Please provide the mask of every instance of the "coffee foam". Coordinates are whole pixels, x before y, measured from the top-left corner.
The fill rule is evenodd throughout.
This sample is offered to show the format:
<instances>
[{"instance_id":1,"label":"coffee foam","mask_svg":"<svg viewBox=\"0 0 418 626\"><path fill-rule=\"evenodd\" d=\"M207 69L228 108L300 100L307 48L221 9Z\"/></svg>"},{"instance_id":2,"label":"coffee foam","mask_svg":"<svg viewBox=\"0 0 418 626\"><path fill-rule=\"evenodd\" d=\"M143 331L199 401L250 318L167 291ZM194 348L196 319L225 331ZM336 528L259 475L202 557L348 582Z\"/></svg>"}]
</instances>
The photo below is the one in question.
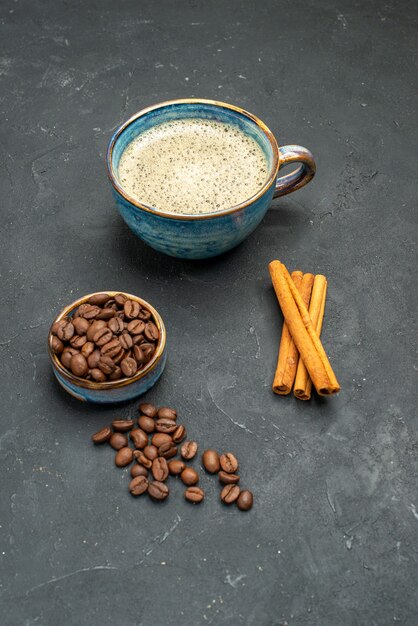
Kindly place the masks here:
<instances>
[{"instance_id":1,"label":"coffee foam","mask_svg":"<svg viewBox=\"0 0 418 626\"><path fill-rule=\"evenodd\" d=\"M196 214L220 211L234 206L250 198L258 192L267 180L268 172L267 160L259 144L251 137L236 127L219 121L194 118L166 122L145 131L132 141L122 153L118 170L119 181L124 190L132 197L141 203L163 211L178 214Z\"/></svg>"}]
</instances>

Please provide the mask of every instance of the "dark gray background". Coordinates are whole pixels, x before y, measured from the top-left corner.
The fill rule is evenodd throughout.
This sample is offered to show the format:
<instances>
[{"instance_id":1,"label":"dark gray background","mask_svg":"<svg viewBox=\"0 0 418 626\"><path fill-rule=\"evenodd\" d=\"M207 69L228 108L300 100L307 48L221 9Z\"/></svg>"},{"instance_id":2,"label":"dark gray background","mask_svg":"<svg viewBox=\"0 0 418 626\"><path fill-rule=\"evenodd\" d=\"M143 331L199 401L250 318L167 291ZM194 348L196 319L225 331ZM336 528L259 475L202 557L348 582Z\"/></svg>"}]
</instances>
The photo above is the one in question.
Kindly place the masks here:
<instances>
[{"instance_id":1,"label":"dark gray background","mask_svg":"<svg viewBox=\"0 0 418 626\"><path fill-rule=\"evenodd\" d=\"M333 0L155 2L2 0L0 9L1 229L1 487L1 624L9 625L242 624L267 626L414 625L418 624L417 579L418 508L413 368L414 240L414 187L416 183L416 3ZM297 142L310 148L317 159L317 176L308 187L275 203L258 229L246 242L226 256L205 262L185 262L165 257L144 246L127 228L114 207L104 169L105 148L116 126L142 107L167 99L192 95L230 101L255 113L269 125L282 145ZM86 293L107 288L133 292L152 302L164 316L169 338L169 361L164 376L146 400L175 405L191 436L203 447L233 450L242 462L242 483L255 491L255 507L248 515L220 506L216 479L202 476L208 499L199 508L184 503L180 484L172 479L172 496L161 507L144 498L133 500L127 492L128 472L114 468L112 450L94 448L88 437L114 417L136 415L136 404L114 408L87 407L68 397L53 380L45 346L49 323L62 306ZM266 267L272 258L281 258L291 269L326 273L330 283L323 338L343 390L338 397L304 403L270 393L282 323Z\"/></svg>"}]
</instances>

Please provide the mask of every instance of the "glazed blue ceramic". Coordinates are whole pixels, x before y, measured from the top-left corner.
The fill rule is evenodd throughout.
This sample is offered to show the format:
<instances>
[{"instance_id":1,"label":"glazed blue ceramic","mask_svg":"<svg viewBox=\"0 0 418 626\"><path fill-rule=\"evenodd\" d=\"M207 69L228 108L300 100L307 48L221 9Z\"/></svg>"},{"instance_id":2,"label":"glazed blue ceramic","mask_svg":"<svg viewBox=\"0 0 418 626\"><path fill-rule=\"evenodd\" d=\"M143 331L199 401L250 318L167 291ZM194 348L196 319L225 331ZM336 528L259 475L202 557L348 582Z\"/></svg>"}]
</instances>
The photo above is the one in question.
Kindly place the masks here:
<instances>
[{"instance_id":1,"label":"glazed blue ceramic","mask_svg":"<svg viewBox=\"0 0 418 626\"><path fill-rule=\"evenodd\" d=\"M107 154L107 169L116 203L123 218L134 233L149 245L159 251L175 257L190 259L200 259L216 256L238 245L254 230L263 218L273 199L291 192L307 184L315 175L315 164L312 154L306 149L295 145L279 148L273 134L261 120L240 108L226 103L208 100L187 99L170 101L152 106L136 114L121 126L111 139ZM118 168L121 155L132 140L145 131L164 122L187 118L209 119L223 122L236 127L257 141L268 161L269 173L267 181L257 194L237 206L214 213L191 215L180 215L168 213L140 203L125 192L118 179ZM295 171L278 179L279 168L290 163L301 163Z\"/></svg>"},{"instance_id":2,"label":"glazed blue ceramic","mask_svg":"<svg viewBox=\"0 0 418 626\"><path fill-rule=\"evenodd\" d=\"M53 353L51 345L52 335L50 331L48 339L48 350L54 373L60 385L71 395L79 400L103 404L123 402L134 399L142 395L156 383L162 374L166 363L166 332L162 319L158 313L150 304L139 298L130 294L124 294L130 299L138 302L152 313L154 322L159 330L160 338L154 356L144 369L131 378L125 378L115 381L108 381L101 383L80 378L74 375L62 365L58 357ZM71 317L76 308L90 299L94 294L89 294L68 306L58 315L53 324L65 317ZM120 292L105 291L111 298Z\"/></svg>"}]
</instances>

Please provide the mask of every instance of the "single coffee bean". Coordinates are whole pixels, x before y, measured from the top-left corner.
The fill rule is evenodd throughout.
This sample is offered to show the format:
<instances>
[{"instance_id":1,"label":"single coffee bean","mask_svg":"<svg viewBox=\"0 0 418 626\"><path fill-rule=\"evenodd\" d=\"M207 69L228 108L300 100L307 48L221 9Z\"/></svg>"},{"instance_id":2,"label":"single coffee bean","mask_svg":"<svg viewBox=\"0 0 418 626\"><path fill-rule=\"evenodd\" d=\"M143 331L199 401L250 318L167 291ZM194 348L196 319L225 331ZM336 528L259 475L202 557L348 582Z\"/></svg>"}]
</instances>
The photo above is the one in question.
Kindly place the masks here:
<instances>
[{"instance_id":1,"label":"single coffee bean","mask_svg":"<svg viewBox=\"0 0 418 626\"><path fill-rule=\"evenodd\" d=\"M81 336L79 335L73 335L73 336L70 340L70 344L73 348L77 349L81 349L87 341L87 337L85 335Z\"/></svg>"},{"instance_id":2,"label":"single coffee bean","mask_svg":"<svg viewBox=\"0 0 418 626\"><path fill-rule=\"evenodd\" d=\"M92 379L96 382L104 382L107 380L105 375L100 369L96 368L91 368L90 371L90 375Z\"/></svg>"},{"instance_id":3,"label":"single coffee bean","mask_svg":"<svg viewBox=\"0 0 418 626\"><path fill-rule=\"evenodd\" d=\"M143 476L147 477L148 475L148 470L143 466L137 463L136 463L131 466L130 475L134 478L137 476Z\"/></svg>"},{"instance_id":4,"label":"single coffee bean","mask_svg":"<svg viewBox=\"0 0 418 626\"><path fill-rule=\"evenodd\" d=\"M172 460L168 462L168 466L170 474L175 475L179 475L185 468L185 464L183 461L179 460Z\"/></svg>"},{"instance_id":5,"label":"single coffee bean","mask_svg":"<svg viewBox=\"0 0 418 626\"><path fill-rule=\"evenodd\" d=\"M156 457L152 462L152 470L151 470L155 480L163 482L167 479L169 471L166 459L162 457Z\"/></svg>"},{"instance_id":6,"label":"single coffee bean","mask_svg":"<svg viewBox=\"0 0 418 626\"><path fill-rule=\"evenodd\" d=\"M122 372L120 368L121 367L116 366L114 370L110 375L109 373L109 380L114 381L119 380L121 377L122 379Z\"/></svg>"},{"instance_id":7,"label":"single coffee bean","mask_svg":"<svg viewBox=\"0 0 418 626\"><path fill-rule=\"evenodd\" d=\"M65 323L59 326L57 333L58 338L62 341L69 341L72 337L74 335L75 331L74 325L70 321L66 320L65 319Z\"/></svg>"},{"instance_id":8,"label":"single coffee bean","mask_svg":"<svg viewBox=\"0 0 418 626\"><path fill-rule=\"evenodd\" d=\"M124 312L126 317L130 320L137 318L141 308L138 302L131 300L127 300L124 304Z\"/></svg>"},{"instance_id":9,"label":"single coffee bean","mask_svg":"<svg viewBox=\"0 0 418 626\"><path fill-rule=\"evenodd\" d=\"M146 323L145 327L144 334L147 339L152 342L156 342L159 338L159 332L157 326L152 322L150 321Z\"/></svg>"},{"instance_id":10,"label":"single coffee bean","mask_svg":"<svg viewBox=\"0 0 418 626\"><path fill-rule=\"evenodd\" d=\"M238 499L240 493L240 489L238 485L234 484L228 484L222 489L220 497L223 503L228 505L234 502Z\"/></svg>"},{"instance_id":11,"label":"single coffee bean","mask_svg":"<svg viewBox=\"0 0 418 626\"><path fill-rule=\"evenodd\" d=\"M51 335L52 333L55 337L57 335L58 329L66 324L68 320L64 318L54 323L51 328Z\"/></svg>"},{"instance_id":12,"label":"single coffee bean","mask_svg":"<svg viewBox=\"0 0 418 626\"><path fill-rule=\"evenodd\" d=\"M108 301L109 297L109 295L105 293L99 293L91 296L88 300L89 304L95 305L101 307Z\"/></svg>"},{"instance_id":13,"label":"single coffee bean","mask_svg":"<svg viewBox=\"0 0 418 626\"><path fill-rule=\"evenodd\" d=\"M95 444L99 444L107 442L110 438L112 434L110 427L105 427L93 434L91 438L92 440Z\"/></svg>"},{"instance_id":14,"label":"single coffee bean","mask_svg":"<svg viewBox=\"0 0 418 626\"><path fill-rule=\"evenodd\" d=\"M132 419L116 419L112 421L112 426L115 431L122 432L126 432L132 429L134 425L134 420Z\"/></svg>"},{"instance_id":15,"label":"single coffee bean","mask_svg":"<svg viewBox=\"0 0 418 626\"><path fill-rule=\"evenodd\" d=\"M232 453L228 452L229 453L222 454L220 457L220 464L223 471L230 473L234 473L237 471L238 467L238 462L236 458Z\"/></svg>"},{"instance_id":16,"label":"single coffee bean","mask_svg":"<svg viewBox=\"0 0 418 626\"><path fill-rule=\"evenodd\" d=\"M93 340L97 346L101 347L108 343L112 338L112 334L111 330L107 327L103 327L96 332L93 338Z\"/></svg>"},{"instance_id":17,"label":"single coffee bean","mask_svg":"<svg viewBox=\"0 0 418 626\"><path fill-rule=\"evenodd\" d=\"M193 468L189 467L185 467L185 469L181 472L180 477L184 484L190 486L194 485L198 483L199 479L198 473Z\"/></svg>"},{"instance_id":18,"label":"single coffee bean","mask_svg":"<svg viewBox=\"0 0 418 626\"><path fill-rule=\"evenodd\" d=\"M70 366L71 371L75 376L80 377L84 377L87 373L89 369L88 366L87 361L82 354L76 354L71 357Z\"/></svg>"},{"instance_id":19,"label":"single coffee bean","mask_svg":"<svg viewBox=\"0 0 418 626\"><path fill-rule=\"evenodd\" d=\"M253 495L251 491L247 490L242 490L244 491L241 491L237 500L237 505L240 510L245 511L246 511L251 509L253 505Z\"/></svg>"},{"instance_id":20,"label":"single coffee bean","mask_svg":"<svg viewBox=\"0 0 418 626\"><path fill-rule=\"evenodd\" d=\"M173 440L169 434L161 433L157 433L152 436L151 443L157 447L158 448L164 443L165 443L169 442L171 445Z\"/></svg>"},{"instance_id":21,"label":"single coffee bean","mask_svg":"<svg viewBox=\"0 0 418 626\"><path fill-rule=\"evenodd\" d=\"M93 342L86 341L86 342L83 346L82 345L81 352L86 359L92 354L95 348L95 347Z\"/></svg>"},{"instance_id":22,"label":"single coffee bean","mask_svg":"<svg viewBox=\"0 0 418 626\"><path fill-rule=\"evenodd\" d=\"M112 359L115 364L115 365L119 365L120 363L126 355L126 352L122 349L124 348L120 347L120 351L114 356L113 355Z\"/></svg>"},{"instance_id":23,"label":"single coffee bean","mask_svg":"<svg viewBox=\"0 0 418 626\"><path fill-rule=\"evenodd\" d=\"M231 474L221 470L218 474L218 478L221 483L226 484L234 484L239 482L240 478L241 477L237 474Z\"/></svg>"},{"instance_id":24,"label":"single coffee bean","mask_svg":"<svg viewBox=\"0 0 418 626\"><path fill-rule=\"evenodd\" d=\"M51 343L51 347L53 352L57 355L61 354L63 352L64 346L63 342L56 336L52 336Z\"/></svg>"},{"instance_id":25,"label":"single coffee bean","mask_svg":"<svg viewBox=\"0 0 418 626\"><path fill-rule=\"evenodd\" d=\"M114 298L115 301L118 306L123 307L125 302L129 299L128 298L126 295L122 294L116 294Z\"/></svg>"},{"instance_id":26,"label":"single coffee bean","mask_svg":"<svg viewBox=\"0 0 418 626\"><path fill-rule=\"evenodd\" d=\"M140 449L141 449L148 445L148 436L144 431L139 428L134 428L130 433L130 437L132 441L134 444L135 448Z\"/></svg>"},{"instance_id":27,"label":"single coffee bean","mask_svg":"<svg viewBox=\"0 0 418 626\"><path fill-rule=\"evenodd\" d=\"M178 425L176 429L172 434L172 438L175 443L179 443L185 439L186 435L186 430L184 426L182 425Z\"/></svg>"},{"instance_id":28,"label":"single coffee bean","mask_svg":"<svg viewBox=\"0 0 418 626\"><path fill-rule=\"evenodd\" d=\"M142 320L136 319L128 323L127 328L128 332L133 335L138 335L143 333L145 329L145 324Z\"/></svg>"},{"instance_id":29,"label":"single coffee bean","mask_svg":"<svg viewBox=\"0 0 418 626\"><path fill-rule=\"evenodd\" d=\"M161 482L155 481L149 483L148 490L149 495L154 499L160 501L165 500L169 494L169 490L166 484Z\"/></svg>"},{"instance_id":30,"label":"single coffee bean","mask_svg":"<svg viewBox=\"0 0 418 626\"><path fill-rule=\"evenodd\" d=\"M113 433L109 439L109 443L112 448L116 450L119 450L123 448L128 446L128 440L127 436L121 433Z\"/></svg>"},{"instance_id":31,"label":"single coffee bean","mask_svg":"<svg viewBox=\"0 0 418 626\"><path fill-rule=\"evenodd\" d=\"M91 323L91 324L87 331L86 335L88 341L93 341L94 337L98 330L99 330L106 327L106 322L102 320L96 320Z\"/></svg>"},{"instance_id":32,"label":"single coffee bean","mask_svg":"<svg viewBox=\"0 0 418 626\"><path fill-rule=\"evenodd\" d=\"M141 366L146 363L146 359L145 355L140 346L136 345L135 345L133 349L133 354L135 359L139 366Z\"/></svg>"},{"instance_id":33,"label":"single coffee bean","mask_svg":"<svg viewBox=\"0 0 418 626\"><path fill-rule=\"evenodd\" d=\"M133 344L132 338L127 332L123 332L119 337L119 342L122 347L126 350L132 348Z\"/></svg>"},{"instance_id":34,"label":"single coffee bean","mask_svg":"<svg viewBox=\"0 0 418 626\"><path fill-rule=\"evenodd\" d=\"M220 470L220 466L219 455L215 450L209 449L204 452L202 456L202 462L204 467L207 472L211 473L215 473Z\"/></svg>"},{"instance_id":35,"label":"single coffee bean","mask_svg":"<svg viewBox=\"0 0 418 626\"><path fill-rule=\"evenodd\" d=\"M158 419L155 423L155 427L157 431L157 432L164 433L168 433L168 434L172 433L176 430L177 426L175 421L170 419L160 418L162 419Z\"/></svg>"},{"instance_id":36,"label":"single coffee bean","mask_svg":"<svg viewBox=\"0 0 418 626\"><path fill-rule=\"evenodd\" d=\"M73 318L72 322L75 329L75 332L79 335L85 335L89 329L90 325L89 321L86 319L82 317L75 317L77 318Z\"/></svg>"},{"instance_id":37,"label":"single coffee bean","mask_svg":"<svg viewBox=\"0 0 418 626\"><path fill-rule=\"evenodd\" d=\"M126 377L130 377L134 376L137 370L137 364L135 360L131 357L126 357L120 362L120 366L123 373Z\"/></svg>"},{"instance_id":38,"label":"single coffee bean","mask_svg":"<svg viewBox=\"0 0 418 626\"><path fill-rule=\"evenodd\" d=\"M115 309L110 307L107 307L102 309L100 313L96 316L96 319L101 320L109 320L115 316Z\"/></svg>"},{"instance_id":39,"label":"single coffee bean","mask_svg":"<svg viewBox=\"0 0 418 626\"><path fill-rule=\"evenodd\" d=\"M137 317L142 320L145 321L147 321L151 319L151 312L146 309L141 309Z\"/></svg>"},{"instance_id":40,"label":"single coffee bean","mask_svg":"<svg viewBox=\"0 0 418 626\"><path fill-rule=\"evenodd\" d=\"M158 457L158 448L152 445L148 445L144 447L143 451L146 457L150 459L152 461Z\"/></svg>"},{"instance_id":41,"label":"single coffee bean","mask_svg":"<svg viewBox=\"0 0 418 626\"><path fill-rule=\"evenodd\" d=\"M144 494L148 489L149 484L148 480L145 476L139 475L132 479L129 485L129 490L132 496L138 496Z\"/></svg>"},{"instance_id":42,"label":"single coffee bean","mask_svg":"<svg viewBox=\"0 0 418 626\"><path fill-rule=\"evenodd\" d=\"M124 329L124 323L122 319L117 317L114 317L108 321L108 327L112 332L112 333L116 335L120 335Z\"/></svg>"},{"instance_id":43,"label":"single coffee bean","mask_svg":"<svg viewBox=\"0 0 418 626\"><path fill-rule=\"evenodd\" d=\"M111 357L109 358L113 359L120 353L121 349L121 345L118 338L115 337L101 347L101 355Z\"/></svg>"},{"instance_id":44,"label":"single coffee bean","mask_svg":"<svg viewBox=\"0 0 418 626\"><path fill-rule=\"evenodd\" d=\"M117 452L115 456L115 462L116 466L120 467L124 467L128 465L132 462L133 458L133 452L131 448L127 447L124 447L117 451Z\"/></svg>"},{"instance_id":45,"label":"single coffee bean","mask_svg":"<svg viewBox=\"0 0 418 626\"><path fill-rule=\"evenodd\" d=\"M152 358L155 352L155 346L152 344L146 343L142 343L141 346L140 346L144 356L145 363L148 363Z\"/></svg>"},{"instance_id":46,"label":"single coffee bean","mask_svg":"<svg viewBox=\"0 0 418 626\"><path fill-rule=\"evenodd\" d=\"M141 415L138 420L138 423L139 427L147 433L151 433L154 432L155 428L155 423L153 419L145 415Z\"/></svg>"},{"instance_id":47,"label":"single coffee bean","mask_svg":"<svg viewBox=\"0 0 418 626\"><path fill-rule=\"evenodd\" d=\"M190 441L183 442L185 443L181 446L180 452L182 457L187 460L191 460L196 455L198 448L198 444L194 441Z\"/></svg>"},{"instance_id":48,"label":"single coffee bean","mask_svg":"<svg viewBox=\"0 0 418 626\"><path fill-rule=\"evenodd\" d=\"M64 367L69 370L70 369L71 359L73 355L79 354L79 351L73 348L69 347L65 347L60 357L61 362Z\"/></svg>"},{"instance_id":49,"label":"single coffee bean","mask_svg":"<svg viewBox=\"0 0 418 626\"><path fill-rule=\"evenodd\" d=\"M98 367L103 373L107 375L112 373L115 369L115 365L111 358L108 356L101 356L99 360L97 365Z\"/></svg>"},{"instance_id":50,"label":"single coffee bean","mask_svg":"<svg viewBox=\"0 0 418 626\"><path fill-rule=\"evenodd\" d=\"M87 303L79 306L77 312L78 316L83 317L88 320L90 320L96 318L99 313L101 312L101 308L95 305L92 305Z\"/></svg>"},{"instance_id":51,"label":"single coffee bean","mask_svg":"<svg viewBox=\"0 0 418 626\"><path fill-rule=\"evenodd\" d=\"M152 466L152 461L146 457L142 450L135 450L133 453L134 457L138 463L145 467L145 468L150 469Z\"/></svg>"},{"instance_id":52,"label":"single coffee bean","mask_svg":"<svg viewBox=\"0 0 418 626\"><path fill-rule=\"evenodd\" d=\"M89 367L92 368L96 368L100 359L101 355L99 350L96 349L89 355L87 359ZM88 342L91 343L93 342Z\"/></svg>"},{"instance_id":53,"label":"single coffee bean","mask_svg":"<svg viewBox=\"0 0 418 626\"><path fill-rule=\"evenodd\" d=\"M163 419L167 419L175 421L177 418L177 412L175 409L168 407L160 407L157 412L158 418Z\"/></svg>"},{"instance_id":54,"label":"single coffee bean","mask_svg":"<svg viewBox=\"0 0 418 626\"><path fill-rule=\"evenodd\" d=\"M205 496L205 495L204 491L200 488L195 486L192 486L187 488L184 494L186 500L195 504L202 502Z\"/></svg>"},{"instance_id":55,"label":"single coffee bean","mask_svg":"<svg viewBox=\"0 0 418 626\"><path fill-rule=\"evenodd\" d=\"M165 459L169 459L177 455L177 448L173 443L167 442L161 445L158 449L158 455L165 458Z\"/></svg>"},{"instance_id":56,"label":"single coffee bean","mask_svg":"<svg viewBox=\"0 0 418 626\"><path fill-rule=\"evenodd\" d=\"M144 415L148 417L153 418L157 415L157 409L153 404L147 403L141 403L139 406L139 411L141 415Z\"/></svg>"},{"instance_id":57,"label":"single coffee bean","mask_svg":"<svg viewBox=\"0 0 418 626\"><path fill-rule=\"evenodd\" d=\"M138 345L139 346L144 343L147 342L142 334L137 334L139 335L132 335L132 337L134 345Z\"/></svg>"}]
</instances>

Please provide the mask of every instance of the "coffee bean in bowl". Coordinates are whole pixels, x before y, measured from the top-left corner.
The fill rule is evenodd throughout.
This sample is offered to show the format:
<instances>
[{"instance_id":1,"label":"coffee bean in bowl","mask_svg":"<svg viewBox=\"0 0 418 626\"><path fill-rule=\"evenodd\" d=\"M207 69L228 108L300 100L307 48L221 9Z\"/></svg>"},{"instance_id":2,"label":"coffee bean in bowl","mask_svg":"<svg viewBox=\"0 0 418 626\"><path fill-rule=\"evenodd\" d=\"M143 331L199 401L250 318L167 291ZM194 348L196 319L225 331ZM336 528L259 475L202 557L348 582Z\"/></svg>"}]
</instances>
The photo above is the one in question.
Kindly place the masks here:
<instances>
[{"instance_id":1,"label":"coffee bean in bowl","mask_svg":"<svg viewBox=\"0 0 418 626\"><path fill-rule=\"evenodd\" d=\"M48 336L48 350L55 376L62 387L70 394L80 400L101 403L114 403L130 400L143 394L154 385L163 372L166 360L166 332L162 318L150 304L134 295L111 291L89 294L66 307L53 322ZM150 405L144 404L143 416L154 417L158 410ZM164 412L160 417L164 420L176 420ZM162 431L172 426L163 421Z\"/></svg>"}]
</instances>

